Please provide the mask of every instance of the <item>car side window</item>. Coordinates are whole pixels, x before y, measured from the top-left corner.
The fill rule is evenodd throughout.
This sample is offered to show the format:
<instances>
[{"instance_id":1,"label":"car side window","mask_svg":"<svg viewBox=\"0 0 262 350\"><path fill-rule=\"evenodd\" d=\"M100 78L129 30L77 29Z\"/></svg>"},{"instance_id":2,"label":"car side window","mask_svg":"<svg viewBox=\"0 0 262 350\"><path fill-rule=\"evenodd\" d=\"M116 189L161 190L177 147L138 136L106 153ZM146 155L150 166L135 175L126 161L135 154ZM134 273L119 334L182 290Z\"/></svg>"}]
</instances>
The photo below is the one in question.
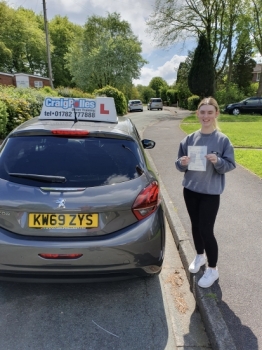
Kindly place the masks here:
<instances>
[{"instance_id":1,"label":"car side window","mask_svg":"<svg viewBox=\"0 0 262 350\"><path fill-rule=\"evenodd\" d=\"M259 99L257 98L251 98L247 100L246 99L246 104L251 105L255 105L259 104Z\"/></svg>"}]
</instances>

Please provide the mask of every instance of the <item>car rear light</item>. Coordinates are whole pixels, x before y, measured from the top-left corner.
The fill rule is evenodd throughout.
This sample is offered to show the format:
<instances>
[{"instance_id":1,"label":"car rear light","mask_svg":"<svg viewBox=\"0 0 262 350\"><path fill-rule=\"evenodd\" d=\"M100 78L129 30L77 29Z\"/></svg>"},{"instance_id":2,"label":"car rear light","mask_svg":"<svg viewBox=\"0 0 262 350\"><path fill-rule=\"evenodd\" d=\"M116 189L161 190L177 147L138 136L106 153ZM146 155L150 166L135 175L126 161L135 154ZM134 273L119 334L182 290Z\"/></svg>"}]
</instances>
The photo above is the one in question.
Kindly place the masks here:
<instances>
[{"instance_id":1,"label":"car rear light","mask_svg":"<svg viewBox=\"0 0 262 350\"><path fill-rule=\"evenodd\" d=\"M56 135L69 136L87 136L89 133L89 131L85 130L67 130L63 129L65 130L57 129L59 130L52 130L52 134Z\"/></svg>"},{"instance_id":2,"label":"car rear light","mask_svg":"<svg viewBox=\"0 0 262 350\"><path fill-rule=\"evenodd\" d=\"M80 258L83 254L76 254L78 253L72 254L55 254L45 253L41 253L43 254L39 254L39 256L45 259L76 259Z\"/></svg>"},{"instance_id":3,"label":"car rear light","mask_svg":"<svg viewBox=\"0 0 262 350\"><path fill-rule=\"evenodd\" d=\"M160 194L159 187L158 183L155 181L141 191L137 197L132 207L132 210L134 214L138 220L141 220L152 214L157 208L160 202Z\"/></svg>"}]
</instances>

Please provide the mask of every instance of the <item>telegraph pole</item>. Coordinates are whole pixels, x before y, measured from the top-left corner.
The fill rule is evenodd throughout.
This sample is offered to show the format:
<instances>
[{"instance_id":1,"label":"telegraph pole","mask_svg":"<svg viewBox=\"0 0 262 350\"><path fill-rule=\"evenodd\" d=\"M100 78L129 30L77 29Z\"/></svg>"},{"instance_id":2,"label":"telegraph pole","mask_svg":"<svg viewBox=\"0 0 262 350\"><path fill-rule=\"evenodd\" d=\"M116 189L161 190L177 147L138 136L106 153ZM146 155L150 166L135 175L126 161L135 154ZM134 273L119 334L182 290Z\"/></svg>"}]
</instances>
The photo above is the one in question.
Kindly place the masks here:
<instances>
[{"instance_id":1,"label":"telegraph pole","mask_svg":"<svg viewBox=\"0 0 262 350\"><path fill-rule=\"evenodd\" d=\"M46 4L45 0L43 0L43 7L44 21L45 29L46 39L47 55L48 65L49 77L52 90L54 88L53 85L52 69L51 62L50 49L49 40L48 29L48 25L46 13Z\"/></svg>"}]
</instances>

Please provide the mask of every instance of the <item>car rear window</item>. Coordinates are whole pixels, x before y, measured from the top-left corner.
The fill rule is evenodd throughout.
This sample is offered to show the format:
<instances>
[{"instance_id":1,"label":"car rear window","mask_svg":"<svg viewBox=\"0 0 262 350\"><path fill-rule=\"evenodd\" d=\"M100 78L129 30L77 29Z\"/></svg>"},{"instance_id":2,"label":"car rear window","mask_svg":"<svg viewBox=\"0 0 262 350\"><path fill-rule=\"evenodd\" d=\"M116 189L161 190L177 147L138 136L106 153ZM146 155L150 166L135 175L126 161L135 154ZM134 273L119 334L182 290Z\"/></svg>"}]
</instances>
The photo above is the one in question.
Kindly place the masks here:
<instances>
[{"instance_id":1,"label":"car rear window","mask_svg":"<svg viewBox=\"0 0 262 350\"><path fill-rule=\"evenodd\" d=\"M51 136L30 136L25 137L14 137L9 139L5 145L0 155L0 178L16 183L32 186L65 187L90 187L106 185L128 181L138 177L141 172L137 167L141 167L141 161L139 147L135 141L110 138L74 138ZM36 179L26 175L28 174L39 175L46 175L48 178ZM65 178L64 182L60 177Z\"/></svg>"},{"instance_id":2,"label":"car rear window","mask_svg":"<svg viewBox=\"0 0 262 350\"><path fill-rule=\"evenodd\" d=\"M134 104L139 104L143 103L139 100L135 101L132 101L129 103Z\"/></svg>"},{"instance_id":3,"label":"car rear window","mask_svg":"<svg viewBox=\"0 0 262 350\"><path fill-rule=\"evenodd\" d=\"M150 101L155 102L162 102L162 99L158 98L154 98Z\"/></svg>"}]
</instances>

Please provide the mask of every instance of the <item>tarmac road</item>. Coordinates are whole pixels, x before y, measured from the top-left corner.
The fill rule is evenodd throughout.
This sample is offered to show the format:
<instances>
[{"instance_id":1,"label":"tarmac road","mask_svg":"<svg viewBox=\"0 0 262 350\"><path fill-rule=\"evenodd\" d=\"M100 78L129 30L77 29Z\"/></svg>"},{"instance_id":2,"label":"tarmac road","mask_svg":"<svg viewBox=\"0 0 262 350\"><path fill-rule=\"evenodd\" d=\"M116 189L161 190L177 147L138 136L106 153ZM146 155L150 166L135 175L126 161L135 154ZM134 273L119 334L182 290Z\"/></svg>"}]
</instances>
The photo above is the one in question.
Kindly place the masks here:
<instances>
[{"instance_id":1,"label":"tarmac road","mask_svg":"<svg viewBox=\"0 0 262 350\"><path fill-rule=\"evenodd\" d=\"M224 192L221 196L221 203L215 227L215 232L219 247L219 258L218 265L220 276L219 281L205 291L215 296L216 304L231 335L234 342L227 346L220 339L224 328L219 329L216 325L216 317L211 320L211 338L215 332L213 343L214 348L229 350L229 348L240 350L253 350L262 349L262 281L261 277L262 269L261 258L262 236L261 228L262 224L262 180L238 164L236 169L226 175L226 187ZM169 200L172 208L177 214L182 225L182 230L192 243L190 223L182 195L182 180L183 174L177 171L174 164L177 154L179 143L185 134L179 127L181 120L191 112L169 107L170 115L163 118L159 118L157 122L145 128L142 136L156 141L156 147L148 152L157 170L162 184L167 195L165 201ZM212 309L203 311L207 316L212 314ZM184 260L186 265L189 259L185 254ZM202 271L195 276L197 281L201 275Z\"/></svg>"}]
</instances>

